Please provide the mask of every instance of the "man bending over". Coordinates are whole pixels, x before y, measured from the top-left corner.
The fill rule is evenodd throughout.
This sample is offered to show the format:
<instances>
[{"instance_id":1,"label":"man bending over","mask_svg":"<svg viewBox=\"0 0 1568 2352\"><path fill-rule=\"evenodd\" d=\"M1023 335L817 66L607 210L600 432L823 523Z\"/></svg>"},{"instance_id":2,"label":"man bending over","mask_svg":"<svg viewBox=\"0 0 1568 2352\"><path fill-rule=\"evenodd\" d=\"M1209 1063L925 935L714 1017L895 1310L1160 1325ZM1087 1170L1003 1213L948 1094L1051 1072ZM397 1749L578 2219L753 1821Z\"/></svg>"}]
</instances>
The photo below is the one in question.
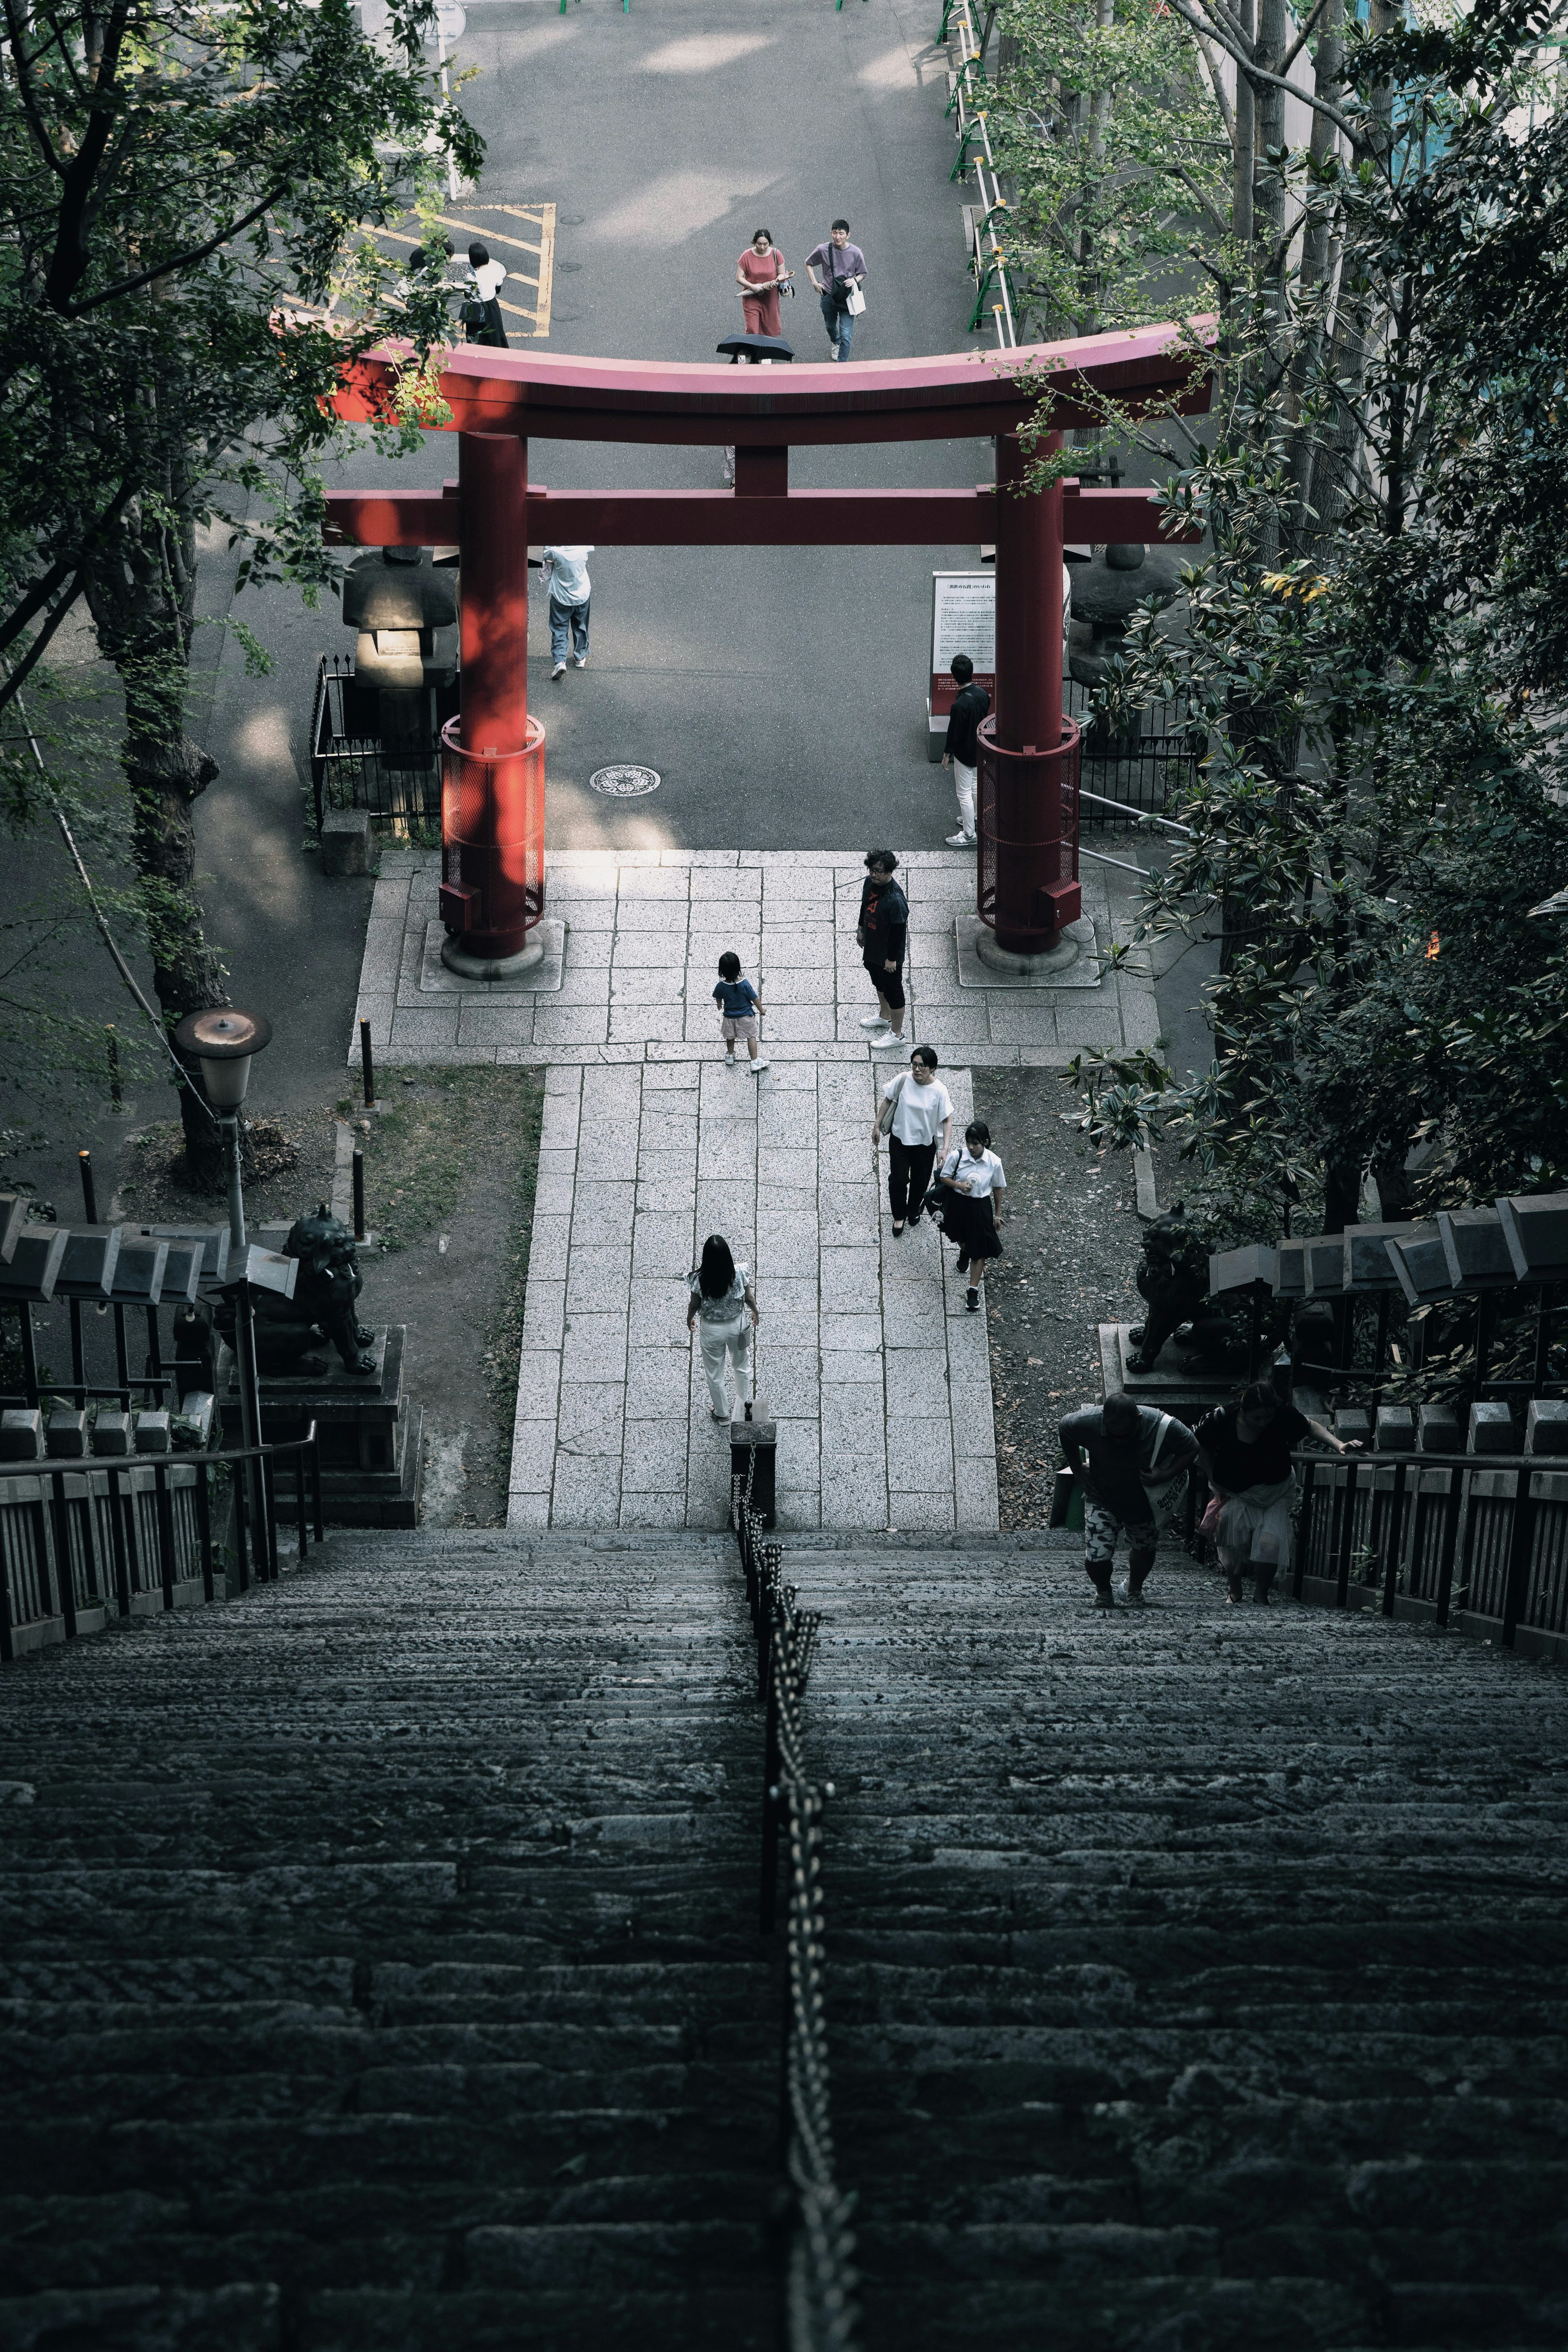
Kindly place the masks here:
<instances>
[{"instance_id":1,"label":"man bending over","mask_svg":"<svg viewBox=\"0 0 1568 2352\"><path fill-rule=\"evenodd\" d=\"M1159 1410L1140 1406L1126 1393L1116 1393L1099 1407L1088 1407L1063 1418L1058 1430L1063 1454L1085 1494L1086 1570L1093 1585L1095 1607L1114 1608L1112 1575L1117 1540L1124 1532L1129 1549L1128 1605L1144 1606L1142 1588L1154 1561L1160 1513L1169 1500L1168 1491L1182 1480L1198 1453L1195 1440L1187 1427Z\"/></svg>"}]
</instances>

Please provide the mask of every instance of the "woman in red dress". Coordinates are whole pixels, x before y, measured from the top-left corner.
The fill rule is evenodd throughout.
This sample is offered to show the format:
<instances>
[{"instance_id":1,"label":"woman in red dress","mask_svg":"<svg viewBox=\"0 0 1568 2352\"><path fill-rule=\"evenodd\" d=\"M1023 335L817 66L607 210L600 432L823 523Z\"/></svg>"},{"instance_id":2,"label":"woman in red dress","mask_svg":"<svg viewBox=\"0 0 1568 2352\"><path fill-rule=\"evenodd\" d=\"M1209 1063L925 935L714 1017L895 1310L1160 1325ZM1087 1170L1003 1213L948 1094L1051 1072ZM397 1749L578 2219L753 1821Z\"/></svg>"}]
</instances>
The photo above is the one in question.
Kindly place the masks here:
<instances>
[{"instance_id":1,"label":"woman in red dress","mask_svg":"<svg viewBox=\"0 0 1568 2352\"><path fill-rule=\"evenodd\" d=\"M737 258L737 284L743 304L744 331L775 337L780 335L779 288L788 280L789 273L784 257L774 248L769 230L757 229L748 248Z\"/></svg>"}]
</instances>

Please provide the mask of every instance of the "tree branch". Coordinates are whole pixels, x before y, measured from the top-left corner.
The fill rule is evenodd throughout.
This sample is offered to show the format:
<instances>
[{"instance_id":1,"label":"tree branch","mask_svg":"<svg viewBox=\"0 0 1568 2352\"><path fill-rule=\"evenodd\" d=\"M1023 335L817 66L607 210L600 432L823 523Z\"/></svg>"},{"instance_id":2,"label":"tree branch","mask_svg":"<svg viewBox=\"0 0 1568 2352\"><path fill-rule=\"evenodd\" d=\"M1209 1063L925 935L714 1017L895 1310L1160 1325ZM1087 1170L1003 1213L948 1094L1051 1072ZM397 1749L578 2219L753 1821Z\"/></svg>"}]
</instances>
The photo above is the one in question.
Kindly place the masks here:
<instances>
[{"instance_id":1,"label":"tree branch","mask_svg":"<svg viewBox=\"0 0 1568 2352\"><path fill-rule=\"evenodd\" d=\"M0 652L25 629L36 615L49 601L73 569L70 560L58 561L27 590L17 605L0 625Z\"/></svg>"},{"instance_id":2,"label":"tree branch","mask_svg":"<svg viewBox=\"0 0 1568 2352\"><path fill-rule=\"evenodd\" d=\"M8 41L13 56L16 81L22 105L42 155L51 170L63 180L66 170L47 133L32 89L25 47L25 25L19 21L15 0L5 0Z\"/></svg>"},{"instance_id":3,"label":"tree branch","mask_svg":"<svg viewBox=\"0 0 1568 2352\"><path fill-rule=\"evenodd\" d=\"M1184 184L1194 197L1218 236L1224 237L1229 234L1230 226L1211 201L1185 165L1177 164L1166 167L1173 176Z\"/></svg>"},{"instance_id":4,"label":"tree branch","mask_svg":"<svg viewBox=\"0 0 1568 2352\"><path fill-rule=\"evenodd\" d=\"M1235 111L1224 88L1216 59L1213 57L1206 37L1193 27L1195 44L1210 80L1212 91L1223 121L1230 146L1234 152L1237 135Z\"/></svg>"},{"instance_id":5,"label":"tree branch","mask_svg":"<svg viewBox=\"0 0 1568 2352\"><path fill-rule=\"evenodd\" d=\"M1279 69L1281 74L1288 74L1330 4L1331 0L1316 0L1316 4L1300 27L1296 39L1279 62Z\"/></svg>"},{"instance_id":6,"label":"tree branch","mask_svg":"<svg viewBox=\"0 0 1568 2352\"><path fill-rule=\"evenodd\" d=\"M72 303L61 315L75 320L85 316L109 301L120 299L158 279L187 268L210 255L257 221L288 192L288 181L276 185L243 216L228 224L200 245L175 255L79 304Z\"/></svg>"},{"instance_id":7,"label":"tree branch","mask_svg":"<svg viewBox=\"0 0 1568 2352\"><path fill-rule=\"evenodd\" d=\"M113 93L118 61L127 26L128 5L121 0L109 19L87 128L77 153L62 174L63 190L59 226L45 285L45 298L58 312L64 312L64 298L82 279L88 266L87 235L95 210L89 199L113 126L113 106L104 100L106 93Z\"/></svg>"},{"instance_id":8,"label":"tree branch","mask_svg":"<svg viewBox=\"0 0 1568 2352\"><path fill-rule=\"evenodd\" d=\"M47 616L19 663L0 680L0 710L4 710L18 694L66 616L78 600L82 586L79 571L72 577L67 590Z\"/></svg>"},{"instance_id":9,"label":"tree branch","mask_svg":"<svg viewBox=\"0 0 1568 2352\"><path fill-rule=\"evenodd\" d=\"M1357 152L1364 150L1368 142L1361 131L1335 105L1279 75L1266 71L1255 65L1246 53L1211 21L1205 24L1184 0L1168 0L1169 6L1197 33L1215 40L1254 83L1261 82L1280 88L1306 106L1328 118L1342 131Z\"/></svg>"}]
</instances>

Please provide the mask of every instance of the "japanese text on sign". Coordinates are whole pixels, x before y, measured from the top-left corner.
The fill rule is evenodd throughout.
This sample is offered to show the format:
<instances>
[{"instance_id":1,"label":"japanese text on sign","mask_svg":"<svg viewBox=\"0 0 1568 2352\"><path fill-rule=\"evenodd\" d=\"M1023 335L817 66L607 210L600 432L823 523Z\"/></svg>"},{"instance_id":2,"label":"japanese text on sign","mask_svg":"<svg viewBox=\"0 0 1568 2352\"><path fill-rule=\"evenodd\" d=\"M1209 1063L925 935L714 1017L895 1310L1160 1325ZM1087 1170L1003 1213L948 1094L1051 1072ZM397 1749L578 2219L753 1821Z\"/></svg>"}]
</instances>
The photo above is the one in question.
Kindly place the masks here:
<instances>
[{"instance_id":1,"label":"japanese text on sign","mask_svg":"<svg viewBox=\"0 0 1568 2352\"><path fill-rule=\"evenodd\" d=\"M988 571L973 572L935 572L933 578L931 672L936 676L950 671L953 656L966 653L977 672L990 676L995 669L994 639L995 582L994 573Z\"/></svg>"}]
</instances>

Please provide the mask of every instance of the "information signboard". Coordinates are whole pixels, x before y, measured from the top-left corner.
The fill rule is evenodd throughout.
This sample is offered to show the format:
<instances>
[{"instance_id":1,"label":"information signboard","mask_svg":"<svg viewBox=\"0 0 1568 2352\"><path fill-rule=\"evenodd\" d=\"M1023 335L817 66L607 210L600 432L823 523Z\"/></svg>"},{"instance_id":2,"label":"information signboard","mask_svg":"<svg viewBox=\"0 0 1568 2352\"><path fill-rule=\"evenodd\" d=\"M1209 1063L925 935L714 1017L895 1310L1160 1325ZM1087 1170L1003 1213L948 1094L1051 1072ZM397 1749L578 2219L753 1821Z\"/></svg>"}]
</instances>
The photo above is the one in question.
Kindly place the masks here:
<instances>
[{"instance_id":1,"label":"information signboard","mask_svg":"<svg viewBox=\"0 0 1568 2352\"><path fill-rule=\"evenodd\" d=\"M976 679L994 698L994 572L986 571L933 572L930 681L928 699L928 757L940 759L951 706L959 688L951 670L952 659L959 653L966 654L973 664Z\"/></svg>"}]
</instances>

